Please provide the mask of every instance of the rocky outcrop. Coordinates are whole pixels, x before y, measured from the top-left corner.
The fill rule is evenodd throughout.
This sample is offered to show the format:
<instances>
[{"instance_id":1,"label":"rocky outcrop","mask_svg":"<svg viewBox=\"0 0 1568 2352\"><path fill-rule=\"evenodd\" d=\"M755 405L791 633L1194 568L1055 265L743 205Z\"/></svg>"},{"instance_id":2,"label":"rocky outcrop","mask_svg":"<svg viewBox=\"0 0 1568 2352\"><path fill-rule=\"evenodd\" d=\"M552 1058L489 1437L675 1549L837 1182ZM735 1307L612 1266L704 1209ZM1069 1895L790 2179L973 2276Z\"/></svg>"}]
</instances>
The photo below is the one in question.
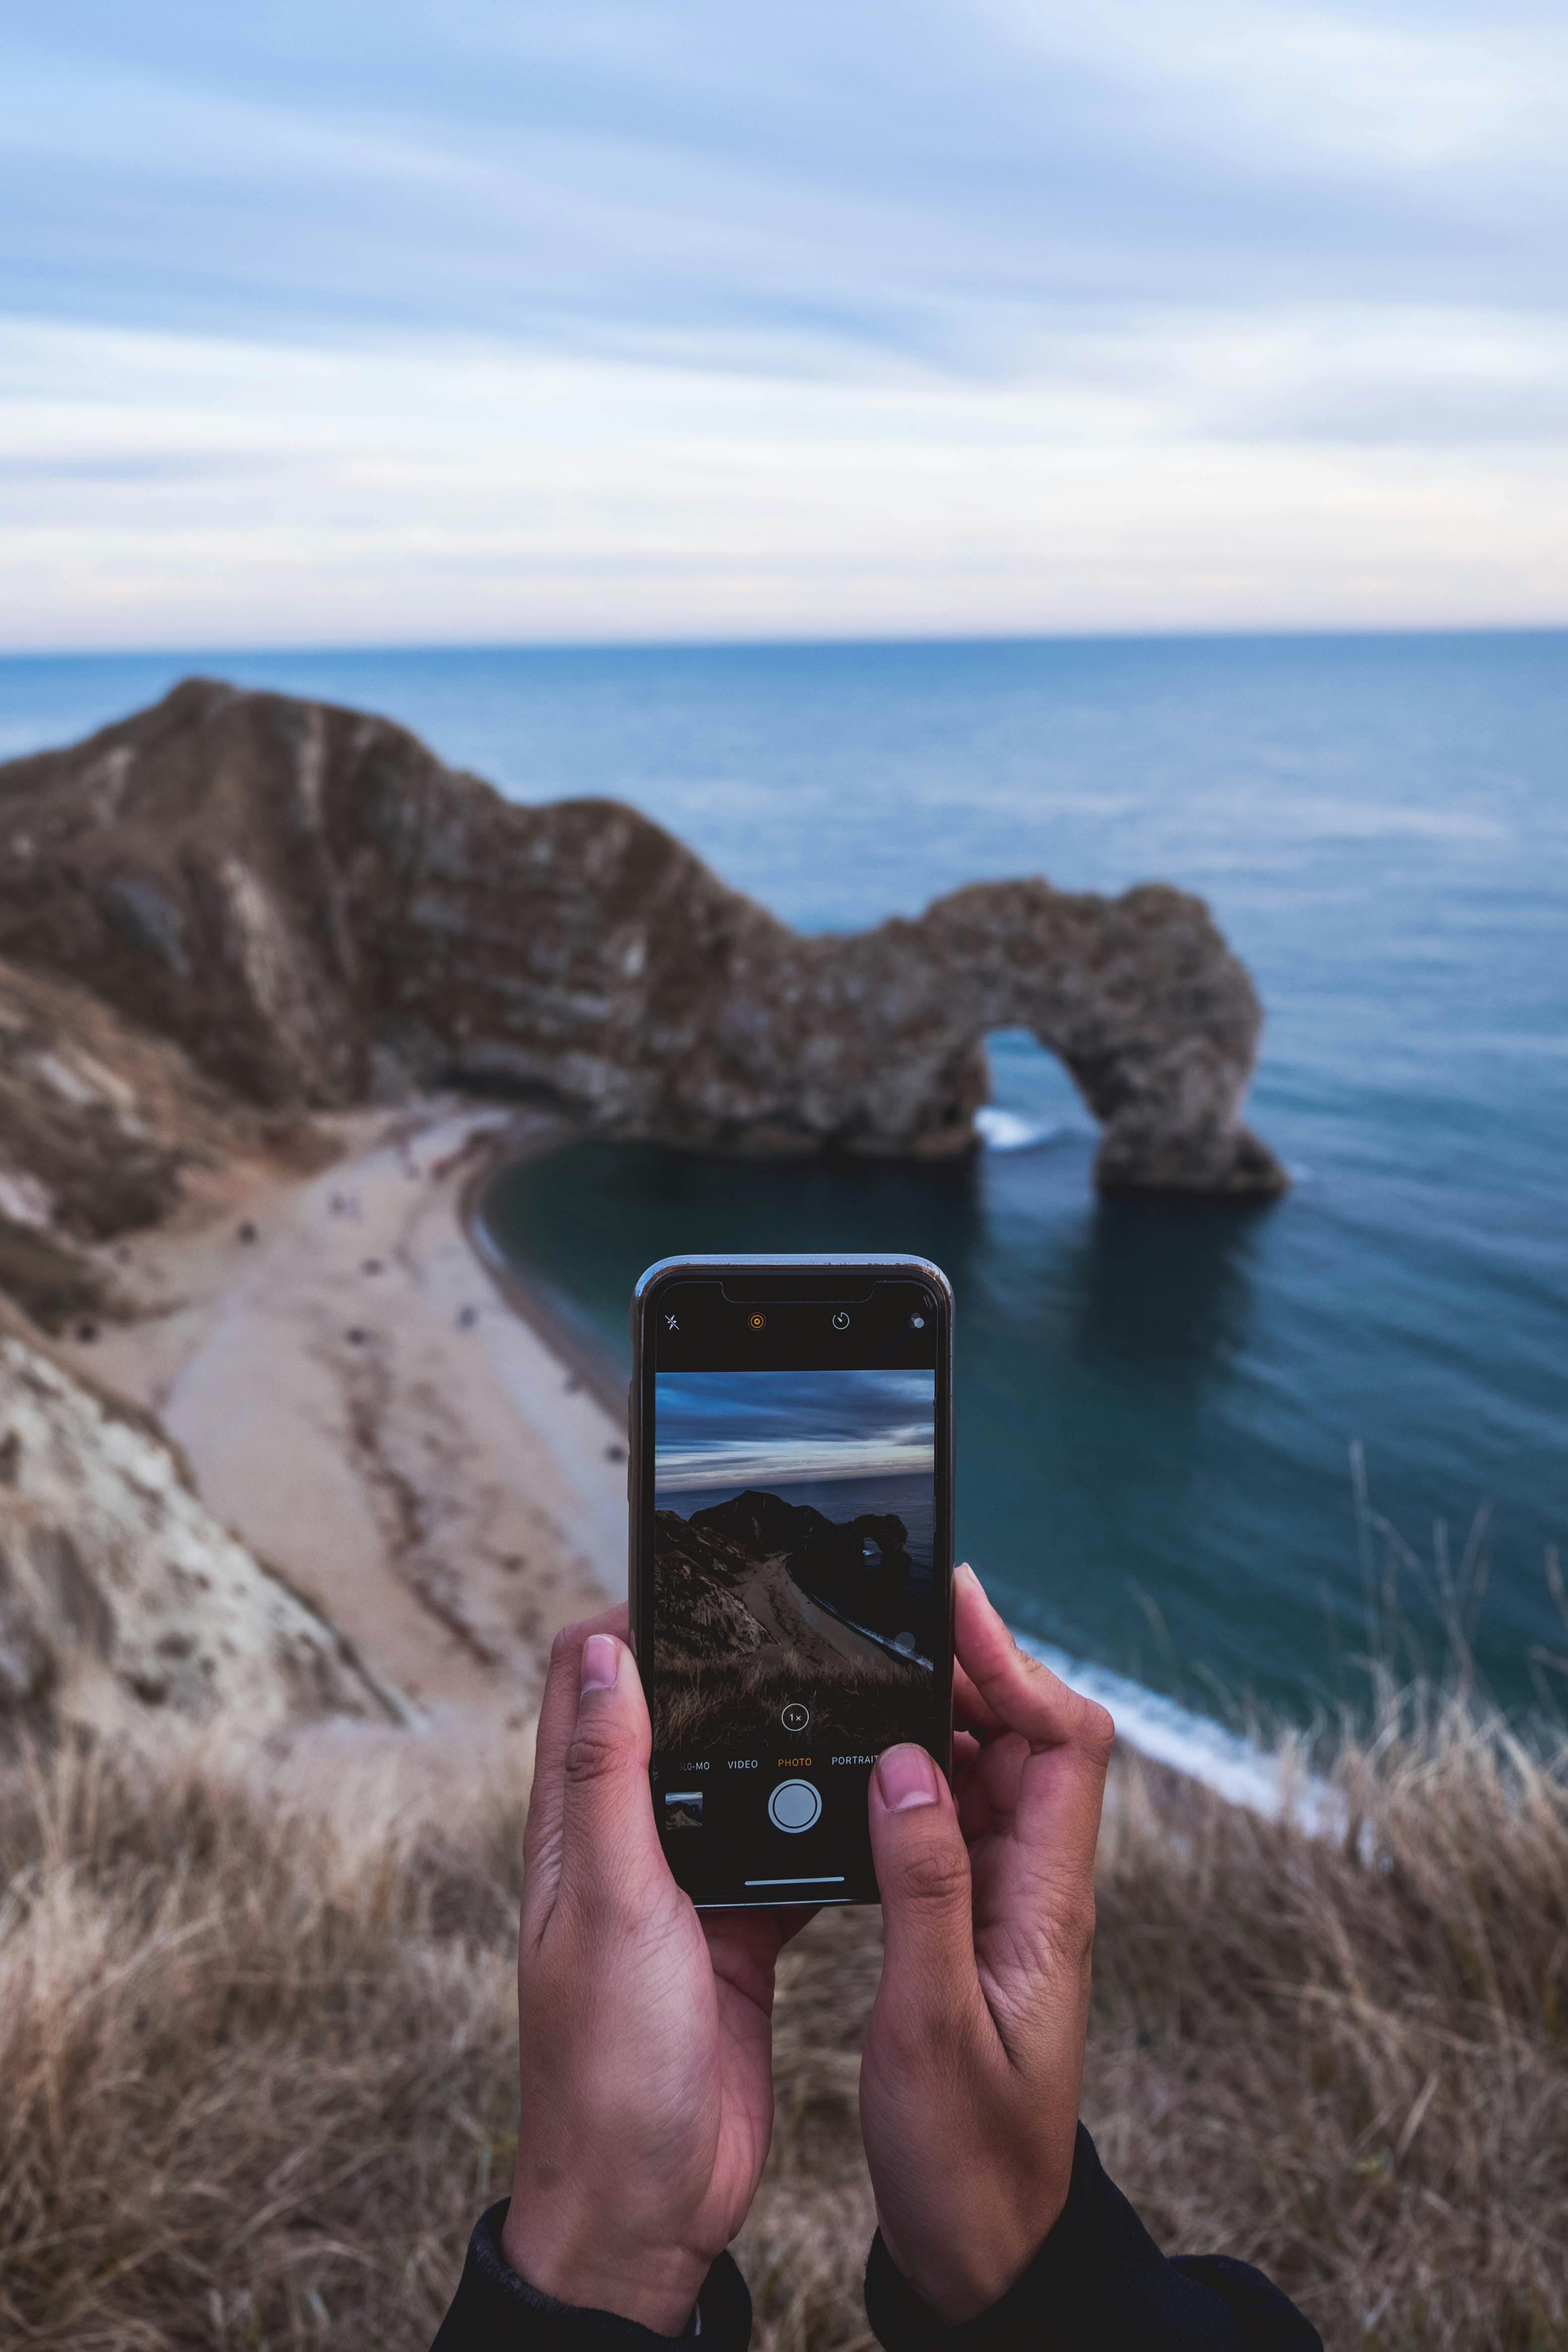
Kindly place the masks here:
<instances>
[{"instance_id":1,"label":"rocky outcrop","mask_svg":"<svg viewBox=\"0 0 1568 2352\"><path fill-rule=\"evenodd\" d=\"M783 1556L791 1577L805 1591L850 1611L858 1621L891 1633L903 1622L912 1573L905 1523L894 1514L862 1513L846 1521L836 1521L810 1505L793 1505L768 1492L747 1490L723 1503L692 1511L689 1523L692 1536L736 1549L752 1558Z\"/></svg>"},{"instance_id":2,"label":"rocky outcrop","mask_svg":"<svg viewBox=\"0 0 1568 2352\"><path fill-rule=\"evenodd\" d=\"M48 1332L121 1311L112 1267L89 1245L162 1219L207 1175L219 1182L237 1160L282 1172L309 1172L334 1156L337 1144L316 1125L299 1115L268 1115L244 1104L195 1067L180 1045L126 1019L81 984L0 961L0 1288Z\"/></svg>"},{"instance_id":3,"label":"rocky outcrop","mask_svg":"<svg viewBox=\"0 0 1568 2352\"><path fill-rule=\"evenodd\" d=\"M49 1332L116 1311L115 1286L101 1262L78 1245L156 1221L174 1205L189 1169L217 1160L243 1121L217 1087L199 1075L178 1046L129 1024L83 986L0 962L0 1288Z\"/></svg>"},{"instance_id":4,"label":"rocky outcrop","mask_svg":"<svg viewBox=\"0 0 1568 2352\"><path fill-rule=\"evenodd\" d=\"M81 746L0 767L0 955L79 981L140 1024L184 1046L198 1068L255 1104L333 1106L416 1081L548 1095L603 1133L744 1151L942 1155L967 1150L989 1082L984 1039L991 1029L1026 1026L1063 1060L1103 1129L1097 1180L1109 1190L1258 1195L1283 1188L1279 1165L1239 1119L1262 1015L1253 986L1198 899L1156 884L1110 899L1028 880L972 886L905 919L850 938L803 938L722 884L678 841L628 808L600 800L521 807L439 762L405 730L350 711L197 680Z\"/></svg>"},{"instance_id":5,"label":"rocky outcrop","mask_svg":"<svg viewBox=\"0 0 1568 2352\"><path fill-rule=\"evenodd\" d=\"M358 1662L331 1626L209 1516L191 1488L182 1462L153 1421L77 1378L10 1312L0 1307L0 1737L74 1727L142 1748L222 1723L252 1739L327 1714L401 1720L406 1710Z\"/></svg>"},{"instance_id":6,"label":"rocky outcrop","mask_svg":"<svg viewBox=\"0 0 1568 2352\"><path fill-rule=\"evenodd\" d=\"M776 1593L778 1570L807 1599L822 1604L858 1630L912 1653L931 1644L931 1577L916 1575L907 1549L908 1528L895 1514L864 1514L838 1522L811 1506L794 1505L769 1492L749 1489L720 1504L694 1510L687 1520L667 1508L654 1515L659 1651L710 1657L749 1651L758 1645L757 1622L743 1596L759 1569L771 1573Z\"/></svg>"},{"instance_id":7,"label":"rocky outcrop","mask_svg":"<svg viewBox=\"0 0 1568 2352\"><path fill-rule=\"evenodd\" d=\"M871 1594L853 1569L813 1583L804 1565L824 1569L836 1547L850 1548L850 1526L753 1489L685 1519L668 1508L655 1513L654 1728L656 1745L696 1752L727 1746L747 1750L784 1706L808 1695L813 1739L877 1750L910 1734L910 1706L929 1704L931 1667L915 1624L879 1630L879 1610L860 1605ZM902 1527L887 1517L879 1525Z\"/></svg>"},{"instance_id":8,"label":"rocky outcrop","mask_svg":"<svg viewBox=\"0 0 1568 2352\"><path fill-rule=\"evenodd\" d=\"M654 1528L658 1606L655 1630L661 1668L690 1660L739 1658L764 1647L769 1638L765 1628L747 1606L740 1590L757 1562L750 1550L693 1526L673 1511L656 1512Z\"/></svg>"},{"instance_id":9,"label":"rocky outcrop","mask_svg":"<svg viewBox=\"0 0 1568 2352\"><path fill-rule=\"evenodd\" d=\"M234 1108L218 1087L196 1071L180 1047L128 1022L86 987L0 962L0 1218L11 1224L93 1240L163 1217L179 1196L182 1171L197 1160L218 1160L234 1141Z\"/></svg>"}]
</instances>

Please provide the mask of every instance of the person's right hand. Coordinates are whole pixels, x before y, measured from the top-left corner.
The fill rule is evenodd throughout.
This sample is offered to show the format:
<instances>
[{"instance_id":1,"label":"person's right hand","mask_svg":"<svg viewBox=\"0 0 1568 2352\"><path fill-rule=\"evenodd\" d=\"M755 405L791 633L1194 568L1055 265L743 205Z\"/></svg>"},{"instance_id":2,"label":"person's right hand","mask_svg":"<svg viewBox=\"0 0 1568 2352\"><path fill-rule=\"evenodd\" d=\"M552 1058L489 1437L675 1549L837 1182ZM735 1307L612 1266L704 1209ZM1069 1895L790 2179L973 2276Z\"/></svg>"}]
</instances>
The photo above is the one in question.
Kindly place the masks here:
<instances>
[{"instance_id":1,"label":"person's right hand","mask_svg":"<svg viewBox=\"0 0 1568 2352\"><path fill-rule=\"evenodd\" d=\"M954 1789L922 1748L905 1745L885 1751L870 1779L870 1829L884 1915L885 1964L863 2051L860 2092L862 2126L884 2242L898 2270L950 2326L990 2308L1026 2269L1063 2209L1071 2175L1086 2037L1094 1919L1093 1862L1114 1727L1109 1715L1018 1650L970 1568L955 1576Z\"/></svg>"}]
</instances>

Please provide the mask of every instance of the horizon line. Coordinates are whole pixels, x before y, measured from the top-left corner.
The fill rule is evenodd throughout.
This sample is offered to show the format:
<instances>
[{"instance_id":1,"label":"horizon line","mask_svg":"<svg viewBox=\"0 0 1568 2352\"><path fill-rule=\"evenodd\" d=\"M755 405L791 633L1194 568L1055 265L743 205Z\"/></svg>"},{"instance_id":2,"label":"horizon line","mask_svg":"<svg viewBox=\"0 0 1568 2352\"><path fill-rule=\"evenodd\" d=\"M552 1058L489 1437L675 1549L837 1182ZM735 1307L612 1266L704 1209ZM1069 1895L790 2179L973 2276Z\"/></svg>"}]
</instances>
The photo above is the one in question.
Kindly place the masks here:
<instances>
[{"instance_id":1,"label":"horizon line","mask_svg":"<svg viewBox=\"0 0 1568 2352\"><path fill-rule=\"evenodd\" d=\"M309 642L251 640L221 644L89 645L0 649L0 667L34 663L350 658L392 655L580 655L987 648L1057 645L1149 645L1330 642L1445 641L1568 636L1568 617L1556 621L1479 621L1471 623L1304 624L1300 625L1103 628L880 633L713 635L588 637L392 637Z\"/></svg>"}]
</instances>

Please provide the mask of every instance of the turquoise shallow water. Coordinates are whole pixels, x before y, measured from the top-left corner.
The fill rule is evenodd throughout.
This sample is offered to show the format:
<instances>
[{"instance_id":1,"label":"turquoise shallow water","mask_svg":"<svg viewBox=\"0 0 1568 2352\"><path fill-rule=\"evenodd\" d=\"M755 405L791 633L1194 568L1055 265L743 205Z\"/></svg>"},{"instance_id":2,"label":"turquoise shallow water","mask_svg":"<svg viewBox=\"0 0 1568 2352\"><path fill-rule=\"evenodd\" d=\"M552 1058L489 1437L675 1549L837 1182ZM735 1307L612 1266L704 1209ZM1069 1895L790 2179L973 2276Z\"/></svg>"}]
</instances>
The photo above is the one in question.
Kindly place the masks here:
<instances>
[{"instance_id":1,"label":"turquoise shallow water","mask_svg":"<svg viewBox=\"0 0 1568 2352\"><path fill-rule=\"evenodd\" d=\"M1363 1447L1373 1504L1426 1565L1400 1571L1406 1635L1436 1657L1435 1522L1456 1570L1477 1510L1488 1506L1489 1587L1475 1633L1483 1671L1511 1705L1564 1681L1531 1653L1568 1648L1542 1570L1546 1546L1568 1542L1568 636L1525 635L560 652L478 651L19 661L0 664L0 751L64 740L132 707L191 667L383 709L520 797L616 793L673 826L731 880L804 927L858 927L966 880L1037 869L1063 886L1115 888L1154 876L1202 891L1257 978L1270 1014L1251 1116L1298 1178L1289 1200L1256 1214L1096 1204L1088 1186L1092 1132L1058 1071L1025 1039L999 1041L994 1146L965 1168L748 1167L591 1144L505 1177L490 1200L491 1224L609 1349L624 1354L626 1288L648 1259L681 1248L909 1247L943 1262L959 1294L959 1536L1035 1636L1216 1714L1255 1698L1295 1713L1358 1690L1367 1563L1382 1578L1388 1547L1353 1511L1349 1448Z\"/></svg>"}]
</instances>

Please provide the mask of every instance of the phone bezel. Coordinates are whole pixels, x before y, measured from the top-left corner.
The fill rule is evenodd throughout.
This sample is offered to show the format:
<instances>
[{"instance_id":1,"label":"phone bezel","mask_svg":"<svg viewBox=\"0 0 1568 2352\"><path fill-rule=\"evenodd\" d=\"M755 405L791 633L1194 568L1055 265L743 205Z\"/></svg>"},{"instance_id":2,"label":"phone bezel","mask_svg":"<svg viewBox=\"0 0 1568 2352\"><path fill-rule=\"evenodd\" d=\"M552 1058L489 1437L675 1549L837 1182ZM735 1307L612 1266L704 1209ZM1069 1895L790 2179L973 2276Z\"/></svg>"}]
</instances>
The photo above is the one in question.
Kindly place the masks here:
<instances>
[{"instance_id":1,"label":"phone bezel","mask_svg":"<svg viewBox=\"0 0 1568 2352\"><path fill-rule=\"evenodd\" d=\"M740 1255L678 1256L657 1261L641 1275L633 1291L629 1314L634 1373L628 1391L628 1599L632 1645L646 1688L651 1688L651 1663L646 1637L651 1633L654 1391L645 1376L648 1325L663 1289L678 1281L752 1276L795 1282L895 1279L923 1282L938 1300L935 1457L935 1565L946 1586L945 1640L937 1666L937 1721L944 1727L938 1762L951 1781L953 1640L953 1295L942 1269L924 1258L865 1254ZM824 1906L870 1902L874 1896L850 1895L824 1898ZM700 1904L699 1908L777 1907L765 1904Z\"/></svg>"}]
</instances>

